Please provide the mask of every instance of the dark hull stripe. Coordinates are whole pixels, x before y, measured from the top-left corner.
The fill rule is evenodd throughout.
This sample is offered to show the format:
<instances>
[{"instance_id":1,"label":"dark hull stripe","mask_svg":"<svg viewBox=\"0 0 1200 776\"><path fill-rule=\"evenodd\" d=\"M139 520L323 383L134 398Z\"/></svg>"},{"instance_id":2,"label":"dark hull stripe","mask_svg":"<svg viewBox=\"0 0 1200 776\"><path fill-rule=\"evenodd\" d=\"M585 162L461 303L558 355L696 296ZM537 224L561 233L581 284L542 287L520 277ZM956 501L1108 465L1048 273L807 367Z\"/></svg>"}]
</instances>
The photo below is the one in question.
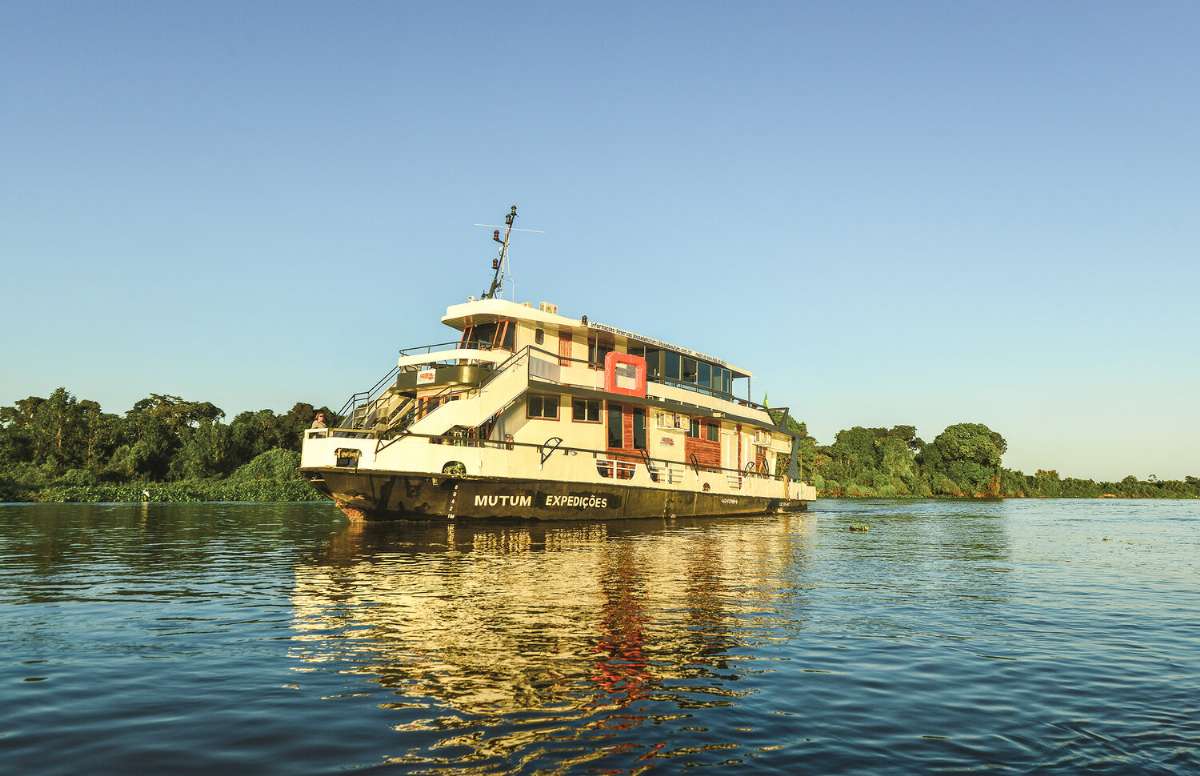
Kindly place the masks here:
<instances>
[{"instance_id":1,"label":"dark hull stripe","mask_svg":"<svg viewBox=\"0 0 1200 776\"><path fill-rule=\"evenodd\" d=\"M369 519L426 518L508 518L550 520L745 515L804 510L805 502L738 495L691 492L594 483L574 483L504 478L447 477L418 474L384 474L338 470L306 471L306 475L318 489L330 496L348 514Z\"/></svg>"}]
</instances>

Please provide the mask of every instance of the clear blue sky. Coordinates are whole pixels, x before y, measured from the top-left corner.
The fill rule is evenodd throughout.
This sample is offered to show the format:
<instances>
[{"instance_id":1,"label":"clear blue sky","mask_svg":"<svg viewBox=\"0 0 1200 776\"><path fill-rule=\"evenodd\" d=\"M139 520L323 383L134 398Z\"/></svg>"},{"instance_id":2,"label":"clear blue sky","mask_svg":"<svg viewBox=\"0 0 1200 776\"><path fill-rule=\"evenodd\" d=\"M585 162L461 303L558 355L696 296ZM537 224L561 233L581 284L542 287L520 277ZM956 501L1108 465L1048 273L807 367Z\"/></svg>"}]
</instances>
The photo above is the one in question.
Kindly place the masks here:
<instances>
[{"instance_id":1,"label":"clear blue sky","mask_svg":"<svg viewBox=\"0 0 1200 776\"><path fill-rule=\"evenodd\" d=\"M953 421L982 420L1009 439L1008 465L1085 476L1200 474L1200 5L1182 3L851 3L513 4L41 2L0 5L0 264L3 270L1 403L62 386L120 412L151 391L213 401L229 412L307 402L336 404L389 369L397 347L443 338L437 319L444 307L483 289L492 249L486 229L515 201L524 225L547 230L514 242L518 295L724 356L756 371L755 396L791 406L823 443L847 426L913 423L927 440Z\"/></svg>"}]
</instances>

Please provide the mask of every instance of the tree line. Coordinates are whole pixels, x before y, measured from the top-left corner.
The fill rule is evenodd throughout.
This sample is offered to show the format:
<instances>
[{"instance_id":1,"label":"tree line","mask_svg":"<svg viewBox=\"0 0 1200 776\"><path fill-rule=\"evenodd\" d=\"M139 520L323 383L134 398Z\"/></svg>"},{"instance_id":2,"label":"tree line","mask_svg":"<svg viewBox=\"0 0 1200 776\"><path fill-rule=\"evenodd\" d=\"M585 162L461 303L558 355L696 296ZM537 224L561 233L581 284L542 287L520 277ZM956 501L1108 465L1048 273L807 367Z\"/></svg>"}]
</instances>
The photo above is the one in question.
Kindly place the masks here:
<instances>
[{"instance_id":1,"label":"tree line","mask_svg":"<svg viewBox=\"0 0 1200 776\"><path fill-rule=\"evenodd\" d=\"M259 496L245 500L270 500L270 496L307 497L312 490L299 477L297 470L302 431L310 425L317 411L332 412L301 402L282 415L268 409L242 412L226 423L224 411L210 402L190 401L174 395L150 394L123 414L105 413L98 402L78 399L63 387L45 398L32 396L0 408L0 500L205 500L205 496ZM149 490L138 486L152 483L173 485Z\"/></svg>"},{"instance_id":2,"label":"tree line","mask_svg":"<svg viewBox=\"0 0 1200 776\"><path fill-rule=\"evenodd\" d=\"M1200 477L1188 476L1181 480L1160 480L1152 475L1143 481L1131 475L1115 482L1069 477L1063 478L1054 470L1038 470L1032 475L1002 466L1002 457L1008 446L1002 435L980 423L954 423L928 443L917 436L915 426L900 425L889 428L868 428L858 426L838 432L832 444L820 445L808 435L804 423L793 422L793 430L801 434L800 461L804 478L813 482L824 497L963 497L1200 498Z\"/></svg>"},{"instance_id":3,"label":"tree line","mask_svg":"<svg viewBox=\"0 0 1200 776\"><path fill-rule=\"evenodd\" d=\"M96 401L78 399L63 387L45 398L32 396L0 408L0 501L25 500L71 501L184 500L304 500L320 498L297 473L302 434L319 411L336 420L330 409L300 402L283 414L267 409L239 413L226 423L224 411L210 402L189 401L174 395L150 394L123 414L105 413ZM981 423L962 423L949 426L929 443L919 438L913 425L884 428L855 427L839 431L831 444L819 445L800 422L788 419L799 436L801 473L824 497L1200 497L1200 478L1188 476L1183 480L1136 479L1133 475L1116 482L1060 477L1055 470L1039 470L1031 476L1001 465L1008 444L1001 435Z\"/></svg>"}]
</instances>

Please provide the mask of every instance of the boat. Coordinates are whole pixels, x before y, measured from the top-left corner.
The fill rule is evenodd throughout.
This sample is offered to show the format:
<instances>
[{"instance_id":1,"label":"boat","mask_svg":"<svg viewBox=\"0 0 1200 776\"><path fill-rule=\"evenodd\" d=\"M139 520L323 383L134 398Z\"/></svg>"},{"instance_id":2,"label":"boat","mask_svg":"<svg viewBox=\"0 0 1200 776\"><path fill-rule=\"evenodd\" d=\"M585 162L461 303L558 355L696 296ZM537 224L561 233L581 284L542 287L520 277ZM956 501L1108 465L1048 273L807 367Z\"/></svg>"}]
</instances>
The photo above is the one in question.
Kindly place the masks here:
<instances>
[{"instance_id":1,"label":"boat","mask_svg":"<svg viewBox=\"0 0 1200 776\"><path fill-rule=\"evenodd\" d=\"M543 301L537 306L502 297L508 273L508 253L517 212L514 205L491 237L499 246L489 287L478 297L448 307L440 322L454 330L453 340L401 349L396 364L372 388L352 394L330 424L307 429L302 442L301 473L353 520L409 518L457 520L507 518L546 520L758 515L803 510L817 495L798 470L801 431L786 408L756 403L750 399L751 372L717 357L590 319L560 314L557 305Z\"/></svg>"}]
</instances>

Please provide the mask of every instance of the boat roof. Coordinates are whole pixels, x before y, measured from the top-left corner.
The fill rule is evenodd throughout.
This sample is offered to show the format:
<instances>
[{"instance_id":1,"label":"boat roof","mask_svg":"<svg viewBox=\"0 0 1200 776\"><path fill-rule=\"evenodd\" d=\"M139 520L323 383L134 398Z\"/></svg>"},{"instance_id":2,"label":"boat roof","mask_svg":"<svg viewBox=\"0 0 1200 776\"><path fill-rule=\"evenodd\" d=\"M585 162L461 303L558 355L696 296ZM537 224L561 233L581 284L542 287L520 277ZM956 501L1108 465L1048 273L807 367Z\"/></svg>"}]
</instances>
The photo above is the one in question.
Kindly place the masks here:
<instances>
[{"instance_id":1,"label":"boat roof","mask_svg":"<svg viewBox=\"0 0 1200 776\"><path fill-rule=\"evenodd\" d=\"M727 368L736 377L752 377L752 373L748 370L737 367L720 358L644 335L590 320L585 323L582 319L573 318L533 307L531 303L521 303L500 299L480 299L449 306L441 320L445 324L462 331L470 323L487 322L492 319L507 318L545 324L572 329L594 329L650 346L672 351Z\"/></svg>"}]
</instances>

